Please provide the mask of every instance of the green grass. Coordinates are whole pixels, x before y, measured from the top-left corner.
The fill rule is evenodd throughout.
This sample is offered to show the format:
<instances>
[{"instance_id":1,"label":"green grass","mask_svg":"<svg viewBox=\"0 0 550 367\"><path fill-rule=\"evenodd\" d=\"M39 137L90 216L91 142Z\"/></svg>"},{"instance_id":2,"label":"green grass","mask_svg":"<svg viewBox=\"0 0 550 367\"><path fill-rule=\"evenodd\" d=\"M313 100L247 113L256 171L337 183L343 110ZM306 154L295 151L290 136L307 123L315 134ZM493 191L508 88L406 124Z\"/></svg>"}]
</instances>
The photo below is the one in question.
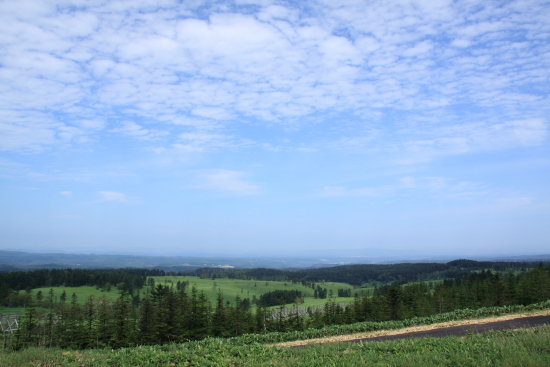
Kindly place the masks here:
<instances>
[{"instance_id":1,"label":"green grass","mask_svg":"<svg viewBox=\"0 0 550 367\"><path fill-rule=\"evenodd\" d=\"M67 293L67 298L66 303L70 304L73 293L76 294L77 300L80 303L85 303L89 296L93 296L97 298L105 296L108 300L114 301L120 296L120 292L115 288L113 287L110 292L102 292L94 287L83 286L81 287L58 287L36 288L31 291L34 298L40 290L45 298L41 301L45 303L45 302L49 296L50 289L54 289L54 297L57 303L63 292ZM17 313L21 314L25 313L25 307L4 307L0 306L0 313Z\"/></svg>"},{"instance_id":2,"label":"green grass","mask_svg":"<svg viewBox=\"0 0 550 367\"><path fill-rule=\"evenodd\" d=\"M63 291L65 291L67 296L66 302L69 303L74 292L77 297L77 302L83 303L87 300L89 296L93 296L97 298L104 296L108 299L114 301L120 296L120 292L114 287L109 291L102 292L101 289L98 289L94 286L82 286L78 287L49 287L39 288L33 289L32 294L35 296L41 290L45 301L49 296L50 288L54 288L54 296L58 302Z\"/></svg>"},{"instance_id":3,"label":"green grass","mask_svg":"<svg viewBox=\"0 0 550 367\"><path fill-rule=\"evenodd\" d=\"M54 288L54 297L57 303L59 301L63 291L65 291L67 296L66 303L70 304L73 293L77 295L77 301L82 304L92 295L96 298L99 298L104 296L108 299L112 301L116 300L120 295L118 290L113 287L110 292L102 292L93 286L82 286L80 287L52 287L36 288L31 291L34 298L39 291L42 291L43 297L43 304L46 305L46 301L49 296L50 289ZM18 313L22 314L26 311L24 307L6 307L0 306L0 313Z\"/></svg>"},{"instance_id":4,"label":"green grass","mask_svg":"<svg viewBox=\"0 0 550 367\"><path fill-rule=\"evenodd\" d=\"M516 331L493 332L460 338L456 337L416 339L407 339L389 342L369 342L360 344L344 343L326 344L297 349L293 348L271 347L255 343L247 344L238 338L230 339L216 339L212 338L198 342L160 346L144 346L114 350L107 349L101 350L65 351L58 349L32 348L15 352L0 352L0 365L8 367L31 366L64 366L68 367L85 366L89 367L110 366L279 366L412 366L424 367L441 366L550 366L550 325L541 327Z\"/></svg>"},{"instance_id":5,"label":"green grass","mask_svg":"<svg viewBox=\"0 0 550 367\"><path fill-rule=\"evenodd\" d=\"M110 292L102 292L94 286L83 286L79 287L51 287L37 288L32 290L33 297L35 297L39 291L42 291L44 303L49 297L50 288L54 290L54 297L57 303L60 301L60 297L65 290L67 296L66 303L70 304L73 293L76 294L78 303L83 303L92 295L97 298L104 296L108 299L112 301L116 300L119 296L119 291L113 287ZM25 307L0 307L0 313L24 313Z\"/></svg>"},{"instance_id":6,"label":"green grass","mask_svg":"<svg viewBox=\"0 0 550 367\"><path fill-rule=\"evenodd\" d=\"M271 281L260 281L225 279L202 279L198 277L188 276L168 276L164 277L154 277L156 284L172 285L176 286L177 281L189 281L189 288L185 290L190 293L192 285L196 287L199 291L203 291L214 306L219 288L223 291L224 299L233 303L238 294L241 299L246 298L252 299L254 294L258 299L264 293L276 290L299 290L309 297L304 297L304 302L298 306L309 306L324 305L328 299L317 299L313 298L313 289L303 286L300 283L294 284L287 282ZM94 286L68 287L47 287L32 289L32 295L35 296L40 291L42 291L44 301L48 298L50 289L54 289L54 296L57 302L64 290L67 296L66 302L70 304L72 295L76 294L78 303L83 303L92 295L97 298L104 296L113 301L119 297L120 292L113 286L109 292L103 292ZM317 283L322 287L333 291L333 294L336 296L338 289L345 289L352 288L352 295L356 292L367 291L367 289L354 289L349 284L341 283L325 282L327 283ZM14 308L0 307L0 313L24 312L24 308L20 307ZM353 297L336 297L336 301L339 302L349 303L353 301ZM147 286L140 290L141 296L145 295L147 291ZM213 288L215 282L217 287Z\"/></svg>"},{"instance_id":7,"label":"green grass","mask_svg":"<svg viewBox=\"0 0 550 367\"><path fill-rule=\"evenodd\" d=\"M215 279L194 277L190 276L167 276L165 277L154 277L156 284L173 285L175 287L177 282L189 281L188 293L193 285L200 291L203 291L211 302L214 303L217 296L218 290L222 290L225 301L233 302L238 294L241 299L246 298L252 299L254 295L258 298L265 293L276 290L300 290L305 296L304 303L299 306L307 306L324 305L328 299L317 299L313 298L314 290L310 287L305 287L300 283L292 284L291 282L273 281L246 280L230 279ZM352 285L344 283L326 282L317 284L322 287L333 291L334 296L336 296L338 289L345 289L352 288L352 296L356 291L360 293L361 289L354 290ZM353 301L353 297L336 297L336 302L343 302L348 303Z\"/></svg>"},{"instance_id":8,"label":"green grass","mask_svg":"<svg viewBox=\"0 0 550 367\"><path fill-rule=\"evenodd\" d=\"M21 314L25 312L25 308L23 307L4 307L0 306L0 314L3 313L19 313Z\"/></svg>"}]
</instances>

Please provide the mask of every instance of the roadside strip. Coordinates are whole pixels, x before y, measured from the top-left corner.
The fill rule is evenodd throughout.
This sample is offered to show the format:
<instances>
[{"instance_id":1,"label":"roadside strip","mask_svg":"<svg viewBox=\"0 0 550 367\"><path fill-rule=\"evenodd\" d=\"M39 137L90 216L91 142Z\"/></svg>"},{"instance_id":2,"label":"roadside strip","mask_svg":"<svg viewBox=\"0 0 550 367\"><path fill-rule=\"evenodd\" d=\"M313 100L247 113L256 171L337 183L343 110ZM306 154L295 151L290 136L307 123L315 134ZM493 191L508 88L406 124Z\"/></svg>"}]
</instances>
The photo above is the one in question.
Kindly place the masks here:
<instances>
[{"instance_id":1,"label":"roadside strip","mask_svg":"<svg viewBox=\"0 0 550 367\"><path fill-rule=\"evenodd\" d=\"M359 333L329 337L272 344L271 346L290 347L297 347L315 344L337 342L350 342L373 341L391 340L409 337L411 335L421 337L453 335L465 335L469 328L473 328L474 333L492 330L515 329L522 327L531 327L547 323L550 323L550 310L537 310L537 311L515 314L479 319L460 320L393 330L384 330L367 333ZM426 332L434 330L438 331L432 335ZM546 318L534 319L530 318L542 316ZM464 330L451 328L462 326ZM414 333L425 333L425 335L419 334ZM455 333L450 335L449 331Z\"/></svg>"}]
</instances>

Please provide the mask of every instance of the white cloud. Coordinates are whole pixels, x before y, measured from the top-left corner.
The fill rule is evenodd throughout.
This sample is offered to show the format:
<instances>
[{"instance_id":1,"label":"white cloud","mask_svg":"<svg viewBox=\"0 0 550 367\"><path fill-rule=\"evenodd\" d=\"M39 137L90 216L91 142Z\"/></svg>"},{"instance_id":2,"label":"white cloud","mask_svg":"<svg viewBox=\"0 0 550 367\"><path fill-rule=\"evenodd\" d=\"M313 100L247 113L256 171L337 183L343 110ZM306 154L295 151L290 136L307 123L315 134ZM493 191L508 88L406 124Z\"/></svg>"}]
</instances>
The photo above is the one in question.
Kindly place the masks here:
<instances>
[{"instance_id":1,"label":"white cloud","mask_svg":"<svg viewBox=\"0 0 550 367\"><path fill-rule=\"evenodd\" d=\"M163 136L169 135L169 132L150 129L146 129L132 121L123 121L120 127L110 130L111 132L120 133L127 136L134 137L139 139L150 140L156 139Z\"/></svg>"},{"instance_id":2,"label":"white cloud","mask_svg":"<svg viewBox=\"0 0 550 367\"><path fill-rule=\"evenodd\" d=\"M462 48L467 47L471 45L471 41L464 39L454 39L451 44L456 47Z\"/></svg>"},{"instance_id":3,"label":"white cloud","mask_svg":"<svg viewBox=\"0 0 550 367\"><path fill-rule=\"evenodd\" d=\"M198 177L201 182L197 187L199 188L227 192L240 195L254 195L260 193L260 187L255 183L249 182L243 179L247 174L243 172L221 169L213 169L209 170L204 170L199 173Z\"/></svg>"},{"instance_id":4,"label":"white cloud","mask_svg":"<svg viewBox=\"0 0 550 367\"><path fill-rule=\"evenodd\" d=\"M390 196L394 193L396 188L393 186L365 187L352 189L346 188L342 186L326 186L317 193L321 196L330 197L339 197L360 196L375 197Z\"/></svg>"},{"instance_id":5,"label":"white cloud","mask_svg":"<svg viewBox=\"0 0 550 367\"><path fill-rule=\"evenodd\" d=\"M204 108L197 108L192 110L191 113L198 116L207 118L216 119L226 119L230 118L230 115L225 111L227 110L220 108L206 107Z\"/></svg>"},{"instance_id":6,"label":"white cloud","mask_svg":"<svg viewBox=\"0 0 550 367\"><path fill-rule=\"evenodd\" d=\"M533 197L503 197L495 200L495 205L501 208L506 210L513 209L520 207L531 205L533 201Z\"/></svg>"},{"instance_id":7,"label":"white cloud","mask_svg":"<svg viewBox=\"0 0 550 367\"><path fill-rule=\"evenodd\" d=\"M99 191L98 193L101 198L102 201L107 202L117 202L126 203L135 202L137 198L128 196L128 195L123 193L111 191Z\"/></svg>"},{"instance_id":8,"label":"white cloud","mask_svg":"<svg viewBox=\"0 0 550 367\"><path fill-rule=\"evenodd\" d=\"M431 49L432 51L433 46L430 42L426 41L424 41L414 45L403 51L402 55L404 56L411 57L419 57L423 55L425 57L429 57L428 53Z\"/></svg>"},{"instance_id":9,"label":"white cloud","mask_svg":"<svg viewBox=\"0 0 550 367\"><path fill-rule=\"evenodd\" d=\"M503 128L510 129L509 133L512 139L516 139L522 145L530 146L533 145L540 145L548 138L548 127L546 121L542 119L529 119L525 120L518 120L503 124Z\"/></svg>"},{"instance_id":10,"label":"white cloud","mask_svg":"<svg viewBox=\"0 0 550 367\"><path fill-rule=\"evenodd\" d=\"M224 135L220 134L215 134L199 132L192 133L184 133L179 135L179 139L187 143L187 145L196 147L196 149L203 149L206 147L217 147L224 146L228 144L228 137Z\"/></svg>"},{"instance_id":11,"label":"white cloud","mask_svg":"<svg viewBox=\"0 0 550 367\"><path fill-rule=\"evenodd\" d=\"M106 125L105 121L99 120L78 120L73 123L84 129L96 130L100 130L104 128Z\"/></svg>"},{"instance_id":12,"label":"white cloud","mask_svg":"<svg viewBox=\"0 0 550 367\"><path fill-rule=\"evenodd\" d=\"M46 3L42 1L25 1L24 12L20 1L4 1L0 6L0 66L0 108L7 112L0 116L0 149L9 151L42 149L49 146L88 142L106 131L117 132L141 140L163 139L164 148L180 143L177 137L185 124L209 124L209 134L223 134L229 125L237 129L250 119L261 126L278 124L308 129L312 118L338 126L340 117L358 113L380 114L382 118L371 121L382 127L402 111L429 113L442 110L446 113L445 126L463 124L464 119L454 114L455 108L463 109L466 120L476 117L488 132L502 121L534 120L548 114L546 43L544 37L550 27L544 16L548 11L547 3L534 1L528 7L517 3L497 4L482 2L419 1L387 2L382 1L337 3L325 1L309 1L303 4L260 2L241 13L239 7L229 2L215 2L198 8L190 2L85 2L75 8L70 3ZM548 138L543 134L535 138L537 127L507 126L508 131L518 130L505 146L540 144ZM450 150L476 150L481 144L472 143L472 137L427 137L418 140L453 146ZM142 125L142 120L155 125L154 129ZM233 140L248 139L243 132ZM456 139L466 139L465 147ZM432 126L422 126L424 132Z\"/></svg>"},{"instance_id":13,"label":"white cloud","mask_svg":"<svg viewBox=\"0 0 550 367\"><path fill-rule=\"evenodd\" d=\"M53 144L56 140L56 128L60 125L53 121L50 117L43 114L33 112L25 113L18 111L8 110L0 111L0 150L7 151L19 151L17 150L37 151L41 150L44 144Z\"/></svg>"},{"instance_id":14,"label":"white cloud","mask_svg":"<svg viewBox=\"0 0 550 367\"><path fill-rule=\"evenodd\" d=\"M0 177L10 178L24 176L28 171L28 167L24 165L5 158L0 157Z\"/></svg>"},{"instance_id":15,"label":"white cloud","mask_svg":"<svg viewBox=\"0 0 550 367\"><path fill-rule=\"evenodd\" d=\"M465 181L458 181L443 177L425 177L405 176L400 178L392 184L369 187L364 187L352 188L341 186L326 186L317 192L318 196L331 197L359 197L400 198L408 196L416 196L432 198L437 198L456 199L463 200L477 198L488 195L482 184Z\"/></svg>"},{"instance_id":16,"label":"white cloud","mask_svg":"<svg viewBox=\"0 0 550 367\"><path fill-rule=\"evenodd\" d=\"M68 191L61 191L60 194L64 196L71 196L72 194L72 192Z\"/></svg>"},{"instance_id":17,"label":"white cloud","mask_svg":"<svg viewBox=\"0 0 550 367\"><path fill-rule=\"evenodd\" d=\"M439 156L461 154L510 148L521 146L534 146L543 144L548 139L548 123L543 119L528 119L497 123L468 123L444 126L424 131L419 131L418 135L424 133L424 139L406 141L403 146L407 156L400 163L415 163L429 161Z\"/></svg>"}]
</instances>

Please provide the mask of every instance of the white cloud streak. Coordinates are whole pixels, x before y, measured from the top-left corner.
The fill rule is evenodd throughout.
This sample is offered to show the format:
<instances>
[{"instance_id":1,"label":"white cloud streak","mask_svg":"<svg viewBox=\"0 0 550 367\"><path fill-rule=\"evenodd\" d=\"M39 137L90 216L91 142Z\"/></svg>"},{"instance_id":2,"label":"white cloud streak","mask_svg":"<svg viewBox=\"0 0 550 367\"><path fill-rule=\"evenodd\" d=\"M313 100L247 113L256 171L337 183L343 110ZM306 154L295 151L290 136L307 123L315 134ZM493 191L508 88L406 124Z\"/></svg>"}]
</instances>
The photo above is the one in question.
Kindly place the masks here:
<instances>
[{"instance_id":1,"label":"white cloud streak","mask_svg":"<svg viewBox=\"0 0 550 367\"><path fill-rule=\"evenodd\" d=\"M112 202L129 203L135 201L136 198L128 196L128 195L123 193L111 191L99 191L98 194L103 202Z\"/></svg>"},{"instance_id":2,"label":"white cloud streak","mask_svg":"<svg viewBox=\"0 0 550 367\"><path fill-rule=\"evenodd\" d=\"M443 177L425 177L403 176L394 184L370 187L349 188L342 186L326 186L317 192L317 195L324 197L360 197L383 198L401 198L409 196L415 196L436 198L459 199L464 200L478 198L488 194L482 184L478 183L463 181L458 181Z\"/></svg>"},{"instance_id":3,"label":"white cloud streak","mask_svg":"<svg viewBox=\"0 0 550 367\"><path fill-rule=\"evenodd\" d=\"M165 131L152 130L144 128L134 122L130 121L123 121L120 126L114 129L109 132L120 133L126 136L133 137L139 139L148 140L152 140L157 139L162 136L168 135L169 133Z\"/></svg>"},{"instance_id":4,"label":"white cloud streak","mask_svg":"<svg viewBox=\"0 0 550 367\"><path fill-rule=\"evenodd\" d=\"M245 180L246 173L242 172L222 169L213 169L209 170L204 170L199 173L198 176L200 183L197 188L212 190L240 195L255 195L260 193L260 188L257 184Z\"/></svg>"}]
</instances>

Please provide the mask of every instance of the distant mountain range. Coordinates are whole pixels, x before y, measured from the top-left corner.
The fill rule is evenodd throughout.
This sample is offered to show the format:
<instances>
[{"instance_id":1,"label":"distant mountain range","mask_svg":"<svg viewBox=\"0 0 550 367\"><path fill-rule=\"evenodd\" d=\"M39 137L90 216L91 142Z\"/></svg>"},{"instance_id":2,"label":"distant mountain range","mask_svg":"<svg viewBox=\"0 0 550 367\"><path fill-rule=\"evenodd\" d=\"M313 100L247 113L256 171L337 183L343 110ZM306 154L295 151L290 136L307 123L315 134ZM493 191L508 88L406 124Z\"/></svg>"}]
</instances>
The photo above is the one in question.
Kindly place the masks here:
<instances>
[{"instance_id":1,"label":"distant mountain range","mask_svg":"<svg viewBox=\"0 0 550 367\"><path fill-rule=\"evenodd\" d=\"M235 268L273 268L277 269L298 268L316 268L350 264L380 264L434 262L445 262L456 259L455 257L425 259L413 258L403 259L393 256L366 257L361 256L349 257L330 257L326 258L302 257L200 257L178 256L147 256L100 254L35 253L19 251L10 251L0 250L0 271L29 270L43 268L53 269L58 268L153 268L174 271L183 271L206 267ZM474 260L497 261L550 261L550 254L544 255L502 256L469 257Z\"/></svg>"}]
</instances>

